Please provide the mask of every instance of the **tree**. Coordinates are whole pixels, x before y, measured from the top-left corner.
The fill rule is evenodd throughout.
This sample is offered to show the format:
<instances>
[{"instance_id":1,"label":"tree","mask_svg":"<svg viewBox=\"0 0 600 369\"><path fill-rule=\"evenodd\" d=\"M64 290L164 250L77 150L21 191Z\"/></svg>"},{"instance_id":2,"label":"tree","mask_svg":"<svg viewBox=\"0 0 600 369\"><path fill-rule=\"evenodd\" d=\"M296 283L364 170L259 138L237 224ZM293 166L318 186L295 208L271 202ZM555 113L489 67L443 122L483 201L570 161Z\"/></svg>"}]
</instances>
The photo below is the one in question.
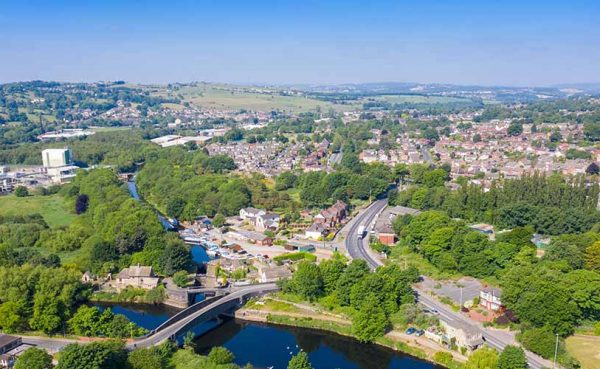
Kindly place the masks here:
<instances>
[{"instance_id":1,"label":"tree","mask_svg":"<svg viewBox=\"0 0 600 369\"><path fill-rule=\"evenodd\" d=\"M219 365L223 365L233 363L235 359L235 357L233 353L227 349L223 347L215 347L208 353L208 359L215 364Z\"/></svg>"},{"instance_id":2,"label":"tree","mask_svg":"<svg viewBox=\"0 0 600 369\"><path fill-rule=\"evenodd\" d=\"M159 350L155 348L147 348L143 349L137 349L131 352L128 357L127 361L131 369L162 369L166 367L164 358L160 354Z\"/></svg>"},{"instance_id":3,"label":"tree","mask_svg":"<svg viewBox=\"0 0 600 369\"><path fill-rule=\"evenodd\" d=\"M52 360L52 356L48 354L45 350L33 347L26 350L23 354L19 356L15 364L14 369L49 369L53 368Z\"/></svg>"},{"instance_id":4,"label":"tree","mask_svg":"<svg viewBox=\"0 0 600 369\"><path fill-rule=\"evenodd\" d=\"M584 263L582 251L574 244L566 242L560 239L554 239L549 245L543 258L547 260L558 261L565 261L570 266L574 269L581 269Z\"/></svg>"},{"instance_id":5,"label":"tree","mask_svg":"<svg viewBox=\"0 0 600 369\"><path fill-rule=\"evenodd\" d=\"M179 218L181 215L185 207L186 203L183 199L179 198L171 198L167 204L166 211L169 217L175 218Z\"/></svg>"},{"instance_id":6,"label":"tree","mask_svg":"<svg viewBox=\"0 0 600 369\"><path fill-rule=\"evenodd\" d=\"M585 268L593 271L600 272L600 240L592 245L586 248L585 253Z\"/></svg>"},{"instance_id":7,"label":"tree","mask_svg":"<svg viewBox=\"0 0 600 369\"><path fill-rule=\"evenodd\" d=\"M336 290L336 294L341 306L350 306L350 296L352 287L360 280L369 273L369 268L366 262L361 259L354 259L348 266L338 280Z\"/></svg>"},{"instance_id":8,"label":"tree","mask_svg":"<svg viewBox=\"0 0 600 369\"><path fill-rule=\"evenodd\" d=\"M294 173L288 171L281 173L276 179L275 190L279 191L283 191L292 188L296 185L298 181L298 178Z\"/></svg>"},{"instance_id":9,"label":"tree","mask_svg":"<svg viewBox=\"0 0 600 369\"><path fill-rule=\"evenodd\" d=\"M97 335L100 315L99 308L82 305L68 322L71 331L77 335L82 336L93 336Z\"/></svg>"},{"instance_id":10,"label":"tree","mask_svg":"<svg viewBox=\"0 0 600 369\"><path fill-rule=\"evenodd\" d=\"M589 175L596 175L600 174L600 167L594 162L593 161L586 169L586 173Z\"/></svg>"},{"instance_id":11,"label":"tree","mask_svg":"<svg viewBox=\"0 0 600 369\"><path fill-rule=\"evenodd\" d=\"M339 279L343 273L345 269L346 265L338 258L331 259L322 261L319 265L324 284L324 290L326 294L332 293L335 289Z\"/></svg>"},{"instance_id":12,"label":"tree","mask_svg":"<svg viewBox=\"0 0 600 369\"><path fill-rule=\"evenodd\" d=\"M371 293L364 301L362 306L352 319L352 330L357 339L362 342L371 342L375 339L384 335L389 324L389 323L384 310L375 296Z\"/></svg>"},{"instance_id":13,"label":"tree","mask_svg":"<svg viewBox=\"0 0 600 369\"><path fill-rule=\"evenodd\" d=\"M194 332L190 331L188 331L185 335L183 341L183 346L187 349L194 350L195 346L194 340L195 338Z\"/></svg>"},{"instance_id":14,"label":"tree","mask_svg":"<svg viewBox=\"0 0 600 369\"><path fill-rule=\"evenodd\" d=\"M218 228L222 227L225 223L226 222L226 218L220 213L217 213L214 217L212 222L213 226Z\"/></svg>"},{"instance_id":15,"label":"tree","mask_svg":"<svg viewBox=\"0 0 600 369\"><path fill-rule=\"evenodd\" d=\"M191 258L190 253L186 246L180 240L170 240L163 251L159 258L158 263L162 272L167 275L173 275L176 271L183 270L187 270L191 263Z\"/></svg>"},{"instance_id":16,"label":"tree","mask_svg":"<svg viewBox=\"0 0 600 369\"><path fill-rule=\"evenodd\" d=\"M27 188L23 186L17 186L14 191L16 197L25 197L29 195L29 192Z\"/></svg>"},{"instance_id":17,"label":"tree","mask_svg":"<svg viewBox=\"0 0 600 369\"><path fill-rule=\"evenodd\" d=\"M552 358L555 352L556 336L547 326L543 328L534 328L526 330L517 336L517 338L523 345L527 349L547 359ZM564 348L563 349L562 344L559 348L559 356Z\"/></svg>"},{"instance_id":18,"label":"tree","mask_svg":"<svg viewBox=\"0 0 600 369\"><path fill-rule=\"evenodd\" d=\"M508 135L513 136L518 136L522 134L523 132L523 126L520 122L516 122L516 121L510 124L507 131Z\"/></svg>"},{"instance_id":19,"label":"tree","mask_svg":"<svg viewBox=\"0 0 600 369\"><path fill-rule=\"evenodd\" d=\"M526 357L523 348L511 345L507 345L502 352L499 357L496 366L497 369L527 369L528 366Z\"/></svg>"},{"instance_id":20,"label":"tree","mask_svg":"<svg viewBox=\"0 0 600 369\"><path fill-rule=\"evenodd\" d=\"M179 287L183 288L187 286L188 284L188 274L187 272L182 270L183 271L177 271L173 276L173 282Z\"/></svg>"},{"instance_id":21,"label":"tree","mask_svg":"<svg viewBox=\"0 0 600 369\"><path fill-rule=\"evenodd\" d=\"M287 369L313 369L312 365L310 363L307 352L301 351L296 355L292 357L288 364L288 365Z\"/></svg>"},{"instance_id":22,"label":"tree","mask_svg":"<svg viewBox=\"0 0 600 369\"><path fill-rule=\"evenodd\" d=\"M562 139L563 138L560 132L561 131L553 131L549 137L551 143L552 142L560 142Z\"/></svg>"},{"instance_id":23,"label":"tree","mask_svg":"<svg viewBox=\"0 0 600 369\"><path fill-rule=\"evenodd\" d=\"M498 354L495 349L484 346L473 353L469 356L468 360L465 365L464 369L496 369L496 364L498 360Z\"/></svg>"},{"instance_id":24,"label":"tree","mask_svg":"<svg viewBox=\"0 0 600 369\"><path fill-rule=\"evenodd\" d=\"M26 326L26 318L23 316L25 307L25 303L21 301L8 301L0 305L0 328L6 333L12 333L17 332L23 330Z\"/></svg>"},{"instance_id":25,"label":"tree","mask_svg":"<svg viewBox=\"0 0 600 369\"><path fill-rule=\"evenodd\" d=\"M88 195L84 194L80 194L76 199L75 206L75 211L77 215L82 214L86 212L88 208L89 204L89 199Z\"/></svg>"},{"instance_id":26,"label":"tree","mask_svg":"<svg viewBox=\"0 0 600 369\"><path fill-rule=\"evenodd\" d=\"M324 284L320 269L316 264L304 260L303 262L299 263L296 271L293 277L293 287L294 291L311 302L324 293Z\"/></svg>"},{"instance_id":27,"label":"tree","mask_svg":"<svg viewBox=\"0 0 600 369\"><path fill-rule=\"evenodd\" d=\"M61 353L59 363L56 368L59 369L120 369L126 367L127 354L123 342L109 341L104 342L95 342L85 345L71 344L65 347Z\"/></svg>"}]
</instances>

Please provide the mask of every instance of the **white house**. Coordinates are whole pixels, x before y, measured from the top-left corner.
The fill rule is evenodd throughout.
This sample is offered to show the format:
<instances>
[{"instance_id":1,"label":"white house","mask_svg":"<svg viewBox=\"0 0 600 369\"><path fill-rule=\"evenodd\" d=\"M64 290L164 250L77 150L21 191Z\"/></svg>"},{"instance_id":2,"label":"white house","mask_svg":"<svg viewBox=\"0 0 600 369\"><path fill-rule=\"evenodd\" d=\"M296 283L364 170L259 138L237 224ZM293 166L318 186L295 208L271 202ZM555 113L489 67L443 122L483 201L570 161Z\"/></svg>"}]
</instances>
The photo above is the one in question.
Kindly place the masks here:
<instances>
[{"instance_id":1,"label":"white house","mask_svg":"<svg viewBox=\"0 0 600 369\"><path fill-rule=\"evenodd\" d=\"M480 291L480 300L479 305L483 307L488 310L496 311L501 310L503 306L501 300L501 290L494 288L485 288Z\"/></svg>"},{"instance_id":2,"label":"white house","mask_svg":"<svg viewBox=\"0 0 600 369\"><path fill-rule=\"evenodd\" d=\"M275 231L279 226L280 216L275 213L268 213L264 210L250 207L241 209L239 214L241 219L247 221L253 225L257 231L262 232L266 230L271 230Z\"/></svg>"},{"instance_id":3,"label":"white house","mask_svg":"<svg viewBox=\"0 0 600 369\"><path fill-rule=\"evenodd\" d=\"M248 207L249 208L244 208L240 209L239 215L242 220L251 220L253 223L253 219L260 215L262 215L267 214L265 210Z\"/></svg>"},{"instance_id":4,"label":"white house","mask_svg":"<svg viewBox=\"0 0 600 369\"><path fill-rule=\"evenodd\" d=\"M309 239L318 240L323 236L326 230L325 226L321 223L315 222L310 227L306 229L305 233L305 237Z\"/></svg>"}]
</instances>

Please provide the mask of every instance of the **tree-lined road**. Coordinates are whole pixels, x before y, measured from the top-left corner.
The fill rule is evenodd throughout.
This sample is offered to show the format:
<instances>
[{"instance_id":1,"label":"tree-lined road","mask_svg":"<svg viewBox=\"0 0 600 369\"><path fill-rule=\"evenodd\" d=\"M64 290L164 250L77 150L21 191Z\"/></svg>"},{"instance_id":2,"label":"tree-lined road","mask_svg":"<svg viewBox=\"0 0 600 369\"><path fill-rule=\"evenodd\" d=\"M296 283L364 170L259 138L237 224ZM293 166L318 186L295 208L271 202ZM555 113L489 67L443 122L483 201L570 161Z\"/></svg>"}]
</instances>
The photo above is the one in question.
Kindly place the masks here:
<instances>
[{"instance_id":1,"label":"tree-lined road","mask_svg":"<svg viewBox=\"0 0 600 369\"><path fill-rule=\"evenodd\" d=\"M362 211L347 225L348 231L345 241L345 245L349 255L353 259L364 259L372 270L384 264L377 257L371 254L369 246L369 234L363 238L359 238L357 233L359 226L364 225L368 232L371 226L376 220L376 218L387 205L387 199L375 200L371 205ZM488 345L501 351L507 345L516 343L513 334L503 331L487 329L473 322L459 313L454 311L433 297L428 295L417 288L415 291L417 296L418 302L429 309L436 309L439 313L439 318L445 322L460 321L469 324L481 331L483 337ZM540 369L546 367L551 368L553 363L536 355L529 351L525 351L530 368L535 369Z\"/></svg>"}]
</instances>

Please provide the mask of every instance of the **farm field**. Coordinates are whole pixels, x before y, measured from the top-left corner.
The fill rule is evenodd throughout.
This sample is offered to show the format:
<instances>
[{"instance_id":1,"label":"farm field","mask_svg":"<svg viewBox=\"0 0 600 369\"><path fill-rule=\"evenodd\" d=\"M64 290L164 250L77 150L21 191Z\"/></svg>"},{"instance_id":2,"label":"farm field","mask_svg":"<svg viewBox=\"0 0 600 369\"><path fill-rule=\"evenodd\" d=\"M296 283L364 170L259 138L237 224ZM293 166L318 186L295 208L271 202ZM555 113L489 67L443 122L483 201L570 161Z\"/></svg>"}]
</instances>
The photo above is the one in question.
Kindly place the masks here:
<instances>
[{"instance_id":1,"label":"farm field","mask_svg":"<svg viewBox=\"0 0 600 369\"><path fill-rule=\"evenodd\" d=\"M283 96L275 92L271 93L260 93L247 87L242 87L218 84L199 84L196 86L185 86L172 91L167 91L159 90L155 95L174 97L178 97L185 101L200 107L224 110L237 110L242 109L262 111L279 110L296 113L316 110L318 106L321 110L326 111L332 108L338 111L346 111L351 110L356 106L350 105L340 105L301 96Z\"/></svg>"},{"instance_id":2,"label":"farm field","mask_svg":"<svg viewBox=\"0 0 600 369\"><path fill-rule=\"evenodd\" d=\"M567 351L579 361L582 369L600 369L600 336L575 335L570 337L566 341Z\"/></svg>"},{"instance_id":3,"label":"farm field","mask_svg":"<svg viewBox=\"0 0 600 369\"><path fill-rule=\"evenodd\" d=\"M17 197L13 195L0 196L0 215L14 216L15 215L26 215L34 213L40 213L50 227L56 227L68 225L75 219L76 215L70 212L68 205L60 195L55 194L50 196L39 196Z\"/></svg>"},{"instance_id":4,"label":"farm field","mask_svg":"<svg viewBox=\"0 0 600 369\"><path fill-rule=\"evenodd\" d=\"M383 95L375 99L388 102L394 104L410 103L435 104L453 103L460 102L470 102L470 100L465 98L452 97L446 96L436 96L414 95Z\"/></svg>"}]
</instances>

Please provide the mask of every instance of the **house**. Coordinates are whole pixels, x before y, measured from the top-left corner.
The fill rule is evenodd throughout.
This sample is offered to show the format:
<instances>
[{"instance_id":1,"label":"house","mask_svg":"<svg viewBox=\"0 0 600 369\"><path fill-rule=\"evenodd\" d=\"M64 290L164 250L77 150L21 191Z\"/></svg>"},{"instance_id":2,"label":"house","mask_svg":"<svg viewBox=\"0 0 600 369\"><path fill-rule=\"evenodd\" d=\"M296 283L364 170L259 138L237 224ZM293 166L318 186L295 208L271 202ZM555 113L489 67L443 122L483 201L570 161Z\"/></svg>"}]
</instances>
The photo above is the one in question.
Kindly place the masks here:
<instances>
[{"instance_id":1,"label":"house","mask_svg":"<svg viewBox=\"0 0 600 369\"><path fill-rule=\"evenodd\" d=\"M451 341L454 341L458 347L464 347L470 350L475 350L484 343L481 331L473 325L457 320L451 320L447 322L443 320L439 320L446 333L446 337Z\"/></svg>"},{"instance_id":2,"label":"house","mask_svg":"<svg viewBox=\"0 0 600 369\"><path fill-rule=\"evenodd\" d=\"M250 207L241 209L239 214L241 219L247 221L253 225L257 231L262 232L266 230L276 231L279 226L280 217L279 214L266 212L265 210Z\"/></svg>"},{"instance_id":3,"label":"house","mask_svg":"<svg viewBox=\"0 0 600 369\"><path fill-rule=\"evenodd\" d=\"M263 246L272 246L273 242L272 238L265 235L261 233L257 232L242 230L238 230L227 233L228 235L238 240L244 241Z\"/></svg>"},{"instance_id":4,"label":"house","mask_svg":"<svg viewBox=\"0 0 600 369\"><path fill-rule=\"evenodd\" d=\"M503 307L501 300L501 290L494 288L485 288L480 291L480 300L479 305L488 310L495 311L500 311Z\"/></svg>"},{"instance_id":5,"label":"house","mask_svg":"<svg viewBox=\"0 0 600 369\"><path fill-rule=\"evenodd\" d=\"M249 208L244 208L240 209L239 215L242 220L249 220L253 222L253 219L260 215L262 215L266 214L266 211L264 210L248 207Z\"/></svg>"},{"instance_id":6,"label":"house","mask_svg":"<svg viewBox=\"0 0 600 369\"><path fill-rule=\"evenodd\" d=\"M264 213L266 214L258 215L255 219L254 224L257 231L263 231L268 230L275 231L279 228L279 224L280 218L279 214L273 213Z\"/></svg>"},{"instance_id":7,"label":"house","mask_svg":"<svg viewBox=\"0 0 600 369\"><path fill-rule=\"evenodd\" d=\"M309 239L318 240L325 235L326 231L325 227L322 223L316 222L306 229L305 233L305 237Z\"/></svg>"},{"instance_id":8,"label":"house","mask_svg":"<svg viewBox=\"0 0 600 369\"><path fill-rule=\"evenodd\" d=\"M262 263L257 266L259 279L260 283L267 283L279 281L279 280L291 277L292 273L288 266L284 265L279 266Z\"/></svg>"},{"instance_id":9,"label":"house","mask_svg":"<svg viewBox=\"0 0 600 369\"><path fill-rule=\"evenodd\" d=\"M15 356L12 352L13 350L22 345L22 340L20 337L16 337L2 334L0 334L0 367L8 368L13 366L15 360Z\"/></svg>"},{"instance_id":10,"label":"house","mask_svg":"<svg viewBox=\"0 0 600 369\"><path fill-rule=\"evenodd\" d=\"M338 200L335 204L328 208L323 210L318 214L314 217L314 221L322 224L326 227L332 227L340 223L347 215L347 204L342 201Z\"/></svg>"},{"instance_id":11,"label":"house","mask_svg":"<svg viewBox=\"0 0 600 369\"><path fill-rule=\"evenodd\" d=\"M91 283L93 281L93 277L91 273L88 271L87 271L83 273L81 280L82 283Z\"/></svg>"},{"instance_id":12,"label":"house","mask_svg":"<svg viewBox=\"0 0 600 369\"><path fill-rule=\"evenodd\" d=\"M142 266L138 265L123 269L116 277L116 287L118 291L129 287L140 288L149 290L157 287L159 283L159 278L155 276L151 266Z\"/></svg>"}]
</instances>

